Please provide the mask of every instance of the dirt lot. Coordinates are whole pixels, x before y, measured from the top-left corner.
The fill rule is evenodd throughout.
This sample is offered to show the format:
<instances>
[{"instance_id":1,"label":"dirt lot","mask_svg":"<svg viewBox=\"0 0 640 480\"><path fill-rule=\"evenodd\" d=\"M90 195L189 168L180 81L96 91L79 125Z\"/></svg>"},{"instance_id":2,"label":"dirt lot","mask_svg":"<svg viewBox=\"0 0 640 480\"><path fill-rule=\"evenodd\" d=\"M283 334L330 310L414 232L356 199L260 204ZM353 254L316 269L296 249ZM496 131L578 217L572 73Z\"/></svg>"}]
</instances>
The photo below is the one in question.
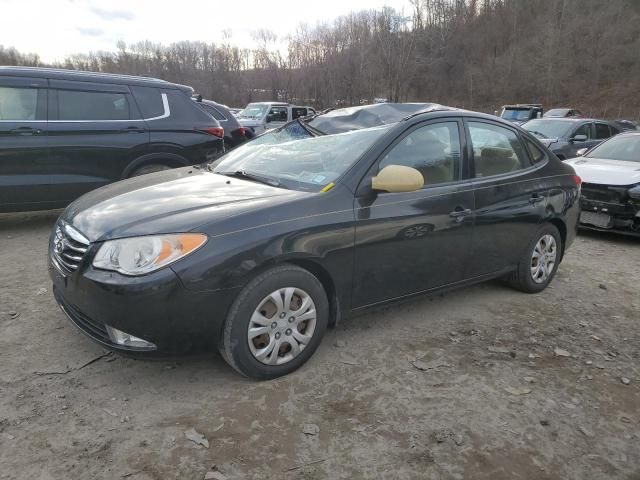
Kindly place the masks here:
<instances>
[{"instance_id":1,"label":"dirt lot","mask_svg":"<svg viewBox=\"0 0 640 480\"><path fill-rule=\"evenodd\" d=\"M46 271L46 242L57 212L0 216L0 479L204 479L206 474L228 479L374 479L640 479L640 241L610 235L582 234L566 257L552 286L543 294L533 296L517 293L496 281L433 298L424 298L362 314L329 331L318 352L304 368L285 378L260 384L241 378L216 355L159 362L138 361L107 354L75 329L54 304ZM191 428L207 437L209 448L198 445L184 436Z\"/></svg>"}]
</instances>

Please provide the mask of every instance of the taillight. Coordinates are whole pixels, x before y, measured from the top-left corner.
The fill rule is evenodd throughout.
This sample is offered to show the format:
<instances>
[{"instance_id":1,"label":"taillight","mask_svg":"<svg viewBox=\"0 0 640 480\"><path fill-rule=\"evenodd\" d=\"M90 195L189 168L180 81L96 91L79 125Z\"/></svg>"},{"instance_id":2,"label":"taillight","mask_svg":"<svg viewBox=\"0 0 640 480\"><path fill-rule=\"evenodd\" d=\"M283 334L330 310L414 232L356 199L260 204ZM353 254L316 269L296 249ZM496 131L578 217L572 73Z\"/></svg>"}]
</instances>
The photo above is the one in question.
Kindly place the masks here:
<instances>
[{"instance_id":1,"label":"taillight","mask_svg":"<svg viewBox=\"0 0 640 480\"><path fill-rule=\"evenodd\" d=\"M574 175L573 178L576 185L576 186L580 187L582 183L582 180L580 176L576 175Z\"/></svg>"},{"instance_id":2,"label":"taillight","mask_svg":"<svg viewBox=\"0 0 640 480\"><path fill-rule=\"evenodd\" d=\"M209 127L211 128L207 128L201 129L201 130L206 133L217 137L222 138L224 137L224 129L221 127Z\"/></svg>"},{"instance_id":3,"label":"taillight","mask_svg":"<svg viewBox=\"0 0 640 480\"><path fill-rule=\"evenodd\" d=\"M246 132L246 129L243 127L241 127L238 129L240 136L245 136Z\"/></svg>"}]
</instances>

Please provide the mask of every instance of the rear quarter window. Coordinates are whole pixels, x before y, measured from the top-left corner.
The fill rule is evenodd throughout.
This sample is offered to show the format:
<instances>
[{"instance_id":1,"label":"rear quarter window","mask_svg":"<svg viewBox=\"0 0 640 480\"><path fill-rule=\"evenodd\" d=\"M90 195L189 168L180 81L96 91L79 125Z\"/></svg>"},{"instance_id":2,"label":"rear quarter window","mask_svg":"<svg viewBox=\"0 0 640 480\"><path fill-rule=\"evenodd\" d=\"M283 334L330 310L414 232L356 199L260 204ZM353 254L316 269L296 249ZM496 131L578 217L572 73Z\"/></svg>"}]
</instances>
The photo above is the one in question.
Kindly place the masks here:
<instances>
[{"instance_id":1,"label":"rear quarter window","mask_svg":"<svg viewBox=\"0 0 640 480\"><path fill-rule=\"evenodd\" d=\"M160 93L165 93L167 97L170 111L170 116L174 121L195 122L204 125L219 126L219 122L207 113L188 96L177 90L162 89ZM192 129L194 125L190 125Z\"/></svg>"},{"instance_id":2,"label":"rear quarter window","mask_svg":"<svg viewBox=\"0 0 640 480\"><path fill-rule=\"evenodd\" d=\"M530 154L531 159L533 164L539 163L545 159L546 155L542 149L529 139L525 137L525 143Z\"/></svg>"},{"instance_id":3,"label":"rear quarter window","mask_svg":"<svg viewBox=\"0 0 640 480\"><path fill-rule=\"evenodd\" d=\"M131 86L130 88L135 98L135 100L142 113L143 118L147 119L162 116L164 113L164 106L160 90L157 88L147 87Z\"/></svg>"}]
</instances>

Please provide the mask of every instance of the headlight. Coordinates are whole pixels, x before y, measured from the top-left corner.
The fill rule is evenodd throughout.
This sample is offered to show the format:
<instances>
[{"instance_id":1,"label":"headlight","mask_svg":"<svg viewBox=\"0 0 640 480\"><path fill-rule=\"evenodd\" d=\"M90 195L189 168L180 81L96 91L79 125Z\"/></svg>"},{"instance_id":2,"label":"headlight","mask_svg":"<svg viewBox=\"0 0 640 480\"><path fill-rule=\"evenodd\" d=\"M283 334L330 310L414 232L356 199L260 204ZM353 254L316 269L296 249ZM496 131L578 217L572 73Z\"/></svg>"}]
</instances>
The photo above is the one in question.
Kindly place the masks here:
<instances>
[{"instance_id":1,"label":"headlight","mask_svg":"<svg viewBox=\"0 0 640 480\"><path fill-rule=\"evenodd\" d=\"M628 190L628 195L633 199L637 201L640 200L640 184Z\"/></svg>"},{"instance_id":2,"label":"headlight","mask_svg":"<svg viewBox=\"0 0 640 480\"><path fill-rule=\"evenodd\" d=\"M93 266L100 269L116 271L125 275L142 275L154 271L182 258L201 247L207 240L206 235L197 233L184 233L182 234L172 234L136 237L107 241L100 247L93 261Z\"/></svg>"}]
</instances>

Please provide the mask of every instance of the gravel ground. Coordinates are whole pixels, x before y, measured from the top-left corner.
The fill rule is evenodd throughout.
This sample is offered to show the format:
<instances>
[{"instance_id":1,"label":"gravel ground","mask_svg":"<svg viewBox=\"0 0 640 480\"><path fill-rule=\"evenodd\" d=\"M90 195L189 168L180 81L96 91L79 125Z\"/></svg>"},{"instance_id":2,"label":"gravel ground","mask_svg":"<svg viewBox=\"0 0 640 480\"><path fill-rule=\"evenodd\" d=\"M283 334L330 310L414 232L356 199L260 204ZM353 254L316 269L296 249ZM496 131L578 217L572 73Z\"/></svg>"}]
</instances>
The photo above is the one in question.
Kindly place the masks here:
<instances>
[{"instance_id":1,"label":"gravel ground","mask_svg":"<svg viewBox=\"0 0 640 480\"><path fill-rule=\"evenodd\" d=\"M103 351L75 329L54 304L46 269L46 242L57 212L0 216L0 479L205 479L375 479L640 479L640 240L601 234L581 234L567 255L551 288L536 296L516 292L495 281L430 298L422 298L361 314L328 331L321 347L308 364L290 376L261 384L237 376L216 354L152 362L127 359ZM197 439L201 433L209 443L207 448L186 437Z\"/></svg>"}]
</instances>

